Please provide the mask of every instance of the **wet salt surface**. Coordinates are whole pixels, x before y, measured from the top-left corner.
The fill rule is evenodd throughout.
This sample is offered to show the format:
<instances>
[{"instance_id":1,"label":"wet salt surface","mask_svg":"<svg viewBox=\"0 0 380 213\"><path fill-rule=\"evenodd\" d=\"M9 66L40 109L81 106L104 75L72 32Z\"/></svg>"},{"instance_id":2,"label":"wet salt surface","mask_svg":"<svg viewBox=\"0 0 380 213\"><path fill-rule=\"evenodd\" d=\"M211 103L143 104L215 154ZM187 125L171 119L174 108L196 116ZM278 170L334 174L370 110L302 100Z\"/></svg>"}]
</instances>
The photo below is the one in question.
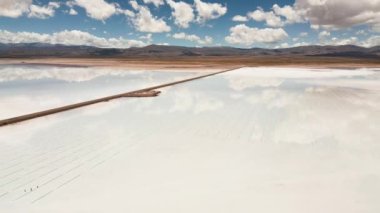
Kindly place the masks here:
<instances>
[{"instance_id":1,"label":"wet salt surface","mask_svg":"<svg viewBox=\"0 0 380 213\"><path fill-rule=\"evenodd\" d=\"M0 119L4 119L47 109L103 97L131 91L168 82L186 77L197 75L195 72L176 72L138 71L133 71L121 69L99 68L75 67L34 66L8 65L0 65L0 98L1 102L0 109Z\"/></svg>"},{"instance_id":2,"label":"wet salt surface","mask_svg":"<svg viewBox=\"0 0 380 213\"><path fill-rule=\"evenodd\" d=\"M121 99L30 121L16 125L0 128L0 212L263 212L379 212L380 178L380 72L375 69L351 70L327 70L260 68L246 68L236 71L172 87L165 90L158 98L134 99ZM74 96L98 89L94 79L82 82L89 85L84 92L79 85ZM180 76L176 73L165 73L165 81ZM137 73L136 79L142 79L146 73ZM156 74L151 81L155 81L164 74Z\"/></svg>"}]
</instances>

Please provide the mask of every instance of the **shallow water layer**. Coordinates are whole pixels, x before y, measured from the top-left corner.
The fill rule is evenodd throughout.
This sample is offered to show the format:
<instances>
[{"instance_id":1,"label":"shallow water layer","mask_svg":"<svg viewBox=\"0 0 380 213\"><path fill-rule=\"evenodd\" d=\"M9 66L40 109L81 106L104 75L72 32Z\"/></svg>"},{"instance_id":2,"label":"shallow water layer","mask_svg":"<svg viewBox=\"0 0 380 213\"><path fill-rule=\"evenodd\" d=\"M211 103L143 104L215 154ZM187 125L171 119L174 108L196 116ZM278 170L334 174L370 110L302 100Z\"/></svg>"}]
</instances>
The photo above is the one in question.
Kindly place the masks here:
<instances>
[{"instance_id":1,"label":"shallow water layer","mask_svg":"<svg viewBox=\"0 0 380 213\"><path fill-rule=\"evenodd\" d=\"M1 102L0 109L0 119L4 119L25 114L89 100L131 91L172 81L180 78L192 76L197 73L191 72L170 72L149 70L145 71L137 71L121 69L85 67L65 67L43 66L0 65L0 98Z\"/></svg>"},{"instance_id":2,"label":"shallow water layer","mask_svg":"<svg viewBox=\"0 0 380 213\"><path fill-rule=\"evenodd\" d=\"M188 212L353 212L380 212L380 177L380 72L375 69L347 70L322 70L286 68L245 68L232 72L168 88L158 98L134 99L121 99L0 128L0 212ZM77 86L76 93L66 93L65 98L82 97L91 90L99 91L98 84L85 82L86 86ZM24 83L8 77L8 88L2 87L0 102L8 90L20 95ZM165 80L177 78L187 78L186 74L164 73L151 76L152 82L157 82L165 74ZM134 73L136 82L144 83L146 73ZM106 74L110 83L102 86L110 86L124 77L113 78ZM19 87L20 94L13 91L14 87ZM25 77L20 77L27 81L36 82ZM27 85L28 90L34 86Z\"/></svg>"}]
</instances>

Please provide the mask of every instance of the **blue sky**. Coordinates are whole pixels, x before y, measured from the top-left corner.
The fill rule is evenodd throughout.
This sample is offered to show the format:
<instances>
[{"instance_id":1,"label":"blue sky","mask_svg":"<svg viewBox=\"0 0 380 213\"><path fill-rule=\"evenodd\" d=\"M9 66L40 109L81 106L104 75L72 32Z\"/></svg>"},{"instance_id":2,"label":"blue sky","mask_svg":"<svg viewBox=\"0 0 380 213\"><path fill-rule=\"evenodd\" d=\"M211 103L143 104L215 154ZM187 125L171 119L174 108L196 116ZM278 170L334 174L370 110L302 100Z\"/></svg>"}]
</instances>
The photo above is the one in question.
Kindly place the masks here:
<instances>
[{"instance_id":1,"label":"blue sky","mask_svg":"<svg viewBox=\"0 0 380 213\"><path fill-rule=\"evenodd\" d=\"M380 45L380 0L349 1L345 0L243 0L131 0L77 0L63 1L41 0L1 0L0 9L0 42L5 43L36 42L88 45L103 47L119 47L142 46L151 44L195 46L231 46L247 48L254 47L264 47L273 48L309 45L337 45L352 44L370 47Z\"/></svg>"}]
</instances>

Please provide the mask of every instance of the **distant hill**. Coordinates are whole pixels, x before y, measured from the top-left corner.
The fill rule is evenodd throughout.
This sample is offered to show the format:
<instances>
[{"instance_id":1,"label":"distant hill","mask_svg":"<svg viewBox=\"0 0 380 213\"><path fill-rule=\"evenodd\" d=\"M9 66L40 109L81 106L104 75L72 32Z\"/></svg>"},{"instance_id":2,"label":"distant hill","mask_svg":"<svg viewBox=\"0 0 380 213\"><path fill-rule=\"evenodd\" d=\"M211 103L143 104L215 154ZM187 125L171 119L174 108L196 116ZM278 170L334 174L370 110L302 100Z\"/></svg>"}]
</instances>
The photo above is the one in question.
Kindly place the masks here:
<instances>
[{"instance_id":1,"label":"distant hill","mask_svg":"<svg viewBox=\"0 0 380 213\"><path fill-rule=\"evenodd\" d=\"M127 57L183 57L206 56L295 56L324 57L339 57L380 59L380 46L370 48L366 48L352 45L336 46L303 46L290 48L276 49L269 49L257 48L247 49L228 47L208 47L198 48L192 47L170 46L151 45L146 47L122 49L112 48L100 48L88 46L72 46L37 43L0 44L0 58L18 58L41 57L118 57L122 58Z\"/></svg>"}]
</instances>

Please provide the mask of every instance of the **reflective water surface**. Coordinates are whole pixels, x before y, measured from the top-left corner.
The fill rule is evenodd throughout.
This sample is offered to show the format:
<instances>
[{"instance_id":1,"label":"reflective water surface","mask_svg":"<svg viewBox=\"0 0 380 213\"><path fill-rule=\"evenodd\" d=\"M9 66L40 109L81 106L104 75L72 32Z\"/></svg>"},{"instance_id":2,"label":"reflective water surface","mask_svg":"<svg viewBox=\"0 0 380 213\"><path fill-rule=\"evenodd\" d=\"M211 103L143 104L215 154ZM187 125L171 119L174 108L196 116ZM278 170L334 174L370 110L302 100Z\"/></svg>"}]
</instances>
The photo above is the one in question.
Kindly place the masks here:
<instances>
[{"instance_id":1,"label":"reflective water surface","mask_svg":"<svg viewBox=\"0 0 380 213\"><path fill-rule=\"evenodd\" d=\"M149 71L135 71L120 69L104 68L70 67L38 66L0 65L0 99L2 104L0 106L0 119L4 119L10 117L48 109L65 105L121 93L156 85L187 77L193 76L197 73L189 72L158 72L153 70Z\"/></svg>"},{"instance_id":2,"label":"reflective water surface","mask_svg":"<svg viewBox=\"0 0 380 213\"><path fill-rule=\"evenodd\" d=\"M353 212L380 212L380 176L380 71L376 69L342 70L327 69L323 70L292 68L244 68L239 70L168 88L158 98L121 99L0 128L0 212L204 212ZM21 113L117 92L189 77L195 73L151 72L124 72L116 70L81 70L77 68L55 68L53 72L41 67L8 67L0 69L0 117L7 117Z\"/></svg>"}]
</instances>

